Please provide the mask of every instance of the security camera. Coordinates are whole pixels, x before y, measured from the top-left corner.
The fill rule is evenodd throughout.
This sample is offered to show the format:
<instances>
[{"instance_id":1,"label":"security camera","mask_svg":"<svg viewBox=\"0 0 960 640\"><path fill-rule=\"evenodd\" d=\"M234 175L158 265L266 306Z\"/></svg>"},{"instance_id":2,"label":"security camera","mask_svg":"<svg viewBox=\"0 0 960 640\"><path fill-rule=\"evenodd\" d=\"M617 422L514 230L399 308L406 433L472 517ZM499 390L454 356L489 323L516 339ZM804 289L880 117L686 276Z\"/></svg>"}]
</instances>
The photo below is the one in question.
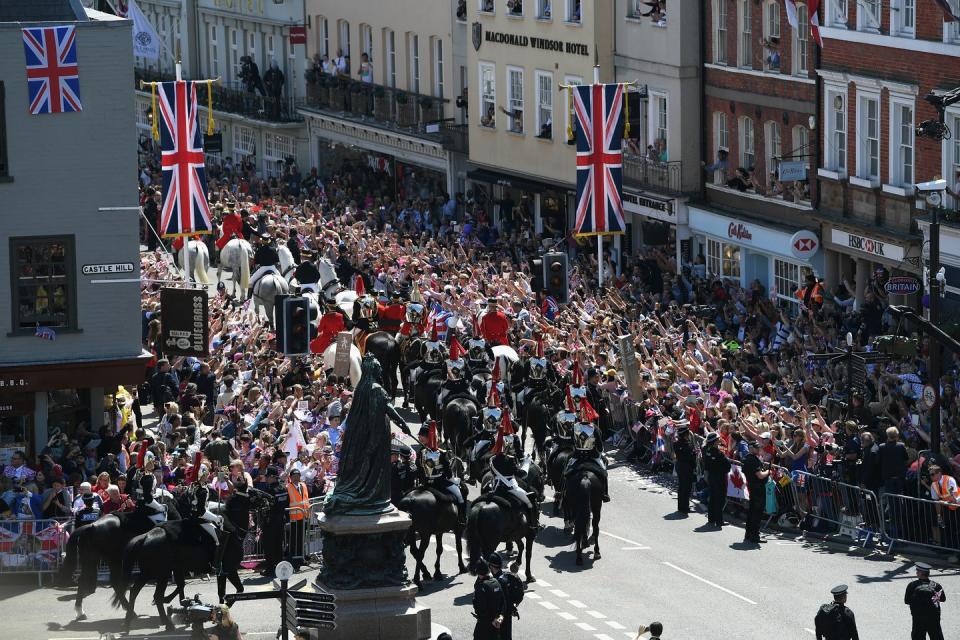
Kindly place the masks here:
<instances>
[{"instance_id":1,"label":"security camera","mask_svg":"<svg viewBox=\"0 0 960 640\"><path fill-rule=\"evenodd\" d=\"M947 187L947 181L942 179L930 181L916 184L915 187L917 191L927 193L944 191Z\"/></svg>"}]
</instances>

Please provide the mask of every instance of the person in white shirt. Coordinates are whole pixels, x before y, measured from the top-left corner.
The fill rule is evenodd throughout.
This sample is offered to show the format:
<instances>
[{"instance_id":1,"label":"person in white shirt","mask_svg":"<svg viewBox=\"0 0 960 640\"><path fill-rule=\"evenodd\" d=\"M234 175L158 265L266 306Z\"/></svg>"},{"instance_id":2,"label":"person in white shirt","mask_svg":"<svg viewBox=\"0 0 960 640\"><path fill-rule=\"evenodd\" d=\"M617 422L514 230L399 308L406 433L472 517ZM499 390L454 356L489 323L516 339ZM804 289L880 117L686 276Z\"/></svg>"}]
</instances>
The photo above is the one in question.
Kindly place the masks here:
<instances>
[{"instance_id":1,"label":"person in white shirt","mask_svg":"<svg viewBox=\"0 0 960 640\"><path fill-rule=\"evenodd\" d=\"M342 74L344 75L348 74L348 64L346 58L343 53L342 49L338 49L337 56L334 61L335 66L338 74Z\"/></svg>"},{"instance_id":2,"label":"person in white shirt","mask_svg":"<svg viewBox=\"0 0 960 640\"><path fill-rule=\"evenodd\" d=\"M80 495L75 498L72 507L74 512L77 512L81 510L85 507L84 500L83 501L84 496L93 495L95 504L98 510L102 508L102 500L99 495L94 494L92 490L92 485L88 482L83 482L80 486Z\"/></svg>"}]
</instances>

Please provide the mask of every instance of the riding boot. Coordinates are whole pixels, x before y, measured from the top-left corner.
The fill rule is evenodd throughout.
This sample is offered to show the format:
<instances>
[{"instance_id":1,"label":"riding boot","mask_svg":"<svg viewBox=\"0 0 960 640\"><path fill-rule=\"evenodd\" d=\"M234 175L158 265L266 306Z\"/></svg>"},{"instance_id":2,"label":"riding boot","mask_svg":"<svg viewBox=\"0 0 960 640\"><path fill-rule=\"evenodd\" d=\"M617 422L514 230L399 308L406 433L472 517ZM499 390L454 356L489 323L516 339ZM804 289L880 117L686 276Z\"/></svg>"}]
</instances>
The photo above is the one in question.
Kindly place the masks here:
<instances>
[{"instance_id":1,"label":"riding boot","mask_svg":"<svg viewBox=\"0 0 960 640\"><path fill-rule=\"evenodd\" d=\"M462 530L466 530L466 508L465 501L457 503L457 511L458 527Z\"/></svg>"},{"instance_id":2,"label":"riding boot","mask_svg":"<svg viewBox=\"0 0 960 640\"><path fill-rule=\"evenodd\" d=\"M223 571L222 563L225 550L226 546L226 541L222 541L217 545L213 567L217 575L221 575Z\"/></svg>"},{"instance_id":3,"label":"riding boot","mask_svg":"<svg viewBox=\"0 0 960 640\"><path fill-rule=\"evenodd\" d=\"M603 485L603 489L602 502L606 503L611 501L608 491L608 477L603 475L602 481Z\"/></svg>"}]
</instances>

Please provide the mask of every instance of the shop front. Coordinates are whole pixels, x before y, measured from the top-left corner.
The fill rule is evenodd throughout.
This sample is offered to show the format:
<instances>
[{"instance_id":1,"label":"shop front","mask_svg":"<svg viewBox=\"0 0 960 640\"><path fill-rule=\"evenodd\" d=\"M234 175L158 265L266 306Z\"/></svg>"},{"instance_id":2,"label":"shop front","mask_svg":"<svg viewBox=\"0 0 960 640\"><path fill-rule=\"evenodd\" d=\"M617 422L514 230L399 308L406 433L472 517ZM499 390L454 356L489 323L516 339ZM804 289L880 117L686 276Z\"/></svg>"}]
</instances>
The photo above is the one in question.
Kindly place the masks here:
<instances>
[{"instance_id":1,"label":"shop front","mask_svg":"<svg viewBox=\"0 0 960 640\"><path fill-rule=\"evenodd\" d=\"M762 223L749 219L689 206L689 225L692 243L690 265L694 274L712 278L723 278L735 281L746 287L757 280L768 294L784 305L796 305L795 292L804 283L808 273L821 276L823 272L823 253L820 249L820 240L817 234L807 229L774 226L767 222Z\"/></svg>"},{"instance_id":2,"label":"shop front","mask_svg":"<svg viewBox=\"0 0 960 640\"><path fill-rule=\"evenodd\" d=\"M548 238L564 236L568 227L567 213L574 197L574 185L564 185L481 168L467 173L468 187L478 205L483 206L499 230L506 231L515 227L532 227L532 231Z\"/></svg>"},{"instance_id":3,"label":"shop front","mask_svg":"<svg viewBox=\"0 0 960 640\"><path fill-rule=\"evenodd\" d=\"M862 302L867 289L883 290L886 283L892 278L916 281L921 272L920 245L919 238L910 236L897 236L872 229L868 232L853 226L847 226L832 222L824 222L823 227L825 263L825 277L830 285L846 280L854 289L858 302ZM892 304L915 305L921 292L904 295L897 294L894 287L887 300Z\"/></svg>"},{"instance_id":4,"label":"shop front","mask_svg":"<svg viewBox=\"0 0 960 640\"><path fill-rule=\"evenodd\" d=\"M675 257L678 270L689 257L689 245L690 231L688 221L688 210L685 198L670 198L624 187L622 198L627 229L623 239L623 251L633 254L635 248L641 251L643 247L654 247L667 252Z\"/></svg>"}]
</instances>

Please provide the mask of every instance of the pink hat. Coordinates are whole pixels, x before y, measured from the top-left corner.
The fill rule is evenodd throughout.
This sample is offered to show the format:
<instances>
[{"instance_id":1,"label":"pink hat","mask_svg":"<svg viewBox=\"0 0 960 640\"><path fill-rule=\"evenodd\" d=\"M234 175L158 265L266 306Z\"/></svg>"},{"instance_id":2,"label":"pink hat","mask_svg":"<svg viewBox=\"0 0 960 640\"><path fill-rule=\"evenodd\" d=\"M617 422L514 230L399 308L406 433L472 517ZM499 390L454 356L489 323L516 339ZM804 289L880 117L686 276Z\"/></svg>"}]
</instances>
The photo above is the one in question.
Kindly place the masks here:
<instances>
[{"instance_id":1,"label":"pink hat","mask_svg":"<svg viewBox=\"0 0 960 640\"><path fill-rule=\"evenodd\" d=\"M234 361L238 361L242 359L243 355L242 353L238 352L233 355L233 359Z\"/></svg>"}]
</instances>

